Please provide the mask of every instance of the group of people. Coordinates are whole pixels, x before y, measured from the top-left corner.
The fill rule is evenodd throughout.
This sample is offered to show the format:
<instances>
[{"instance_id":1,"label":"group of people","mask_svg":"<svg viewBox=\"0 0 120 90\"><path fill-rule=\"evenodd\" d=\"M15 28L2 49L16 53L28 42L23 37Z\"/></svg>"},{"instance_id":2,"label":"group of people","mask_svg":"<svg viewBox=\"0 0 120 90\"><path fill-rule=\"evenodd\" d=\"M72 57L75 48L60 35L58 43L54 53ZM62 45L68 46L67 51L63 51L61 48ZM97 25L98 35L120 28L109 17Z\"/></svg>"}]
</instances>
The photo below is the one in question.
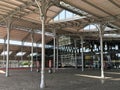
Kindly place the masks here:
<instances>
[{"instance_id":1,"label":"group of people","mask_svg":"<svg viewBox=\"0 0 120 90\"><path fill-rule=\"evenodd\" d=\"M33 57L34 61L36 65L35 64L36 68L36 71L39 72L40 72L40 67L41 57L36 55L36 56Z\"/></svg>"},{"instance_id":2,"label":"group of people","mask_svg":"<svg viewBox=\"0 0 120 90\"><path fill-rule=\"evenodd\" d=\"M37 72L40 72L41 60L41 55L35 55L37 56L33 56L33 58L36 69ZM50 70L51 70L52 66L52 58L49 58L48 63L49 64L47 64Z\"/></svg>"}]
</instances>

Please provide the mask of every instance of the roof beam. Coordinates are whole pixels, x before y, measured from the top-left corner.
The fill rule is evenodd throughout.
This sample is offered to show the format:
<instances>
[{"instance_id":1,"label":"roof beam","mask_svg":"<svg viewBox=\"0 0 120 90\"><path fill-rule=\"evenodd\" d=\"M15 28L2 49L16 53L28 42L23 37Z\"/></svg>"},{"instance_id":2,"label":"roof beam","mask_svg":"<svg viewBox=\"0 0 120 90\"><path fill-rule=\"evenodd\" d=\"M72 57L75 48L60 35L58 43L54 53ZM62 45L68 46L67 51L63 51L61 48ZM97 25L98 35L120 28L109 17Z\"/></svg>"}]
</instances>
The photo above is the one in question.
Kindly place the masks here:
<instances>
[{"instance_id":1,"label":"roof beam","mask_svg":"<svg viewBox=\"0 0 120 90\"><path fill-rule=\"evenodd\" d=\"M10 11L5 10L0 8L0 11L3 12L8 13Z\"/></svg>"},{"instance_id":2,"label":"roof beam","mask_svg":"<svg viewBox=\"0 0 120 90\"><path fill-rule=\"evenodd\" d=\"M10 10L6 8L3 8L1 5L0 8L1 9L6 11Z\"/></svg>"},{"instance_id":3,"label":"roof beam","mask_svg":"<svg viewBox=\"0 0 120 90\"><path fill-rule=\"evenodd\" d=\"M95 16L95 17L100 17L97 15L83 9L83 8L76 7L69 2L63 0L64 2L62 3L61 5L59 0L59 2L56 2L54 1L53 3L57 6L62 8L65 9L78 15L80 15L80 16L86 16L89 17L89 14ZM64 5L63 3L65 3L66 5L70 5L68 7ZM88 13L88 15L83 14L83 11L84 13ZM75 10L75 9L77 9ZM63 5L62 5L63 4Z\"/></svg>"},{"instance_id":4,"label":"roof beam","mask_svg":"<svg viewBox=\"0 0 120 90\"><path fill-rule=\"evenodd\" d=\"M7 5L4 5L0 3L0 6L5 7L11 9L16 9Z\"/></svg>"},{"instance_id":5,"label":"roof beam","mask_svg":"<svg viewBox=\"0 0 120 90\"><path fill-rule=\"evenodd\" d=\"M98 7L90 2L86 0L81 0L84 2L88 4L89 5L90 5L95 8L105 13L114 17L112 14L104 10L99 7Z\"/></svg>"},{"instance_id":6,"label":"roof beam","mask_svg":"<svg viewBox=\"0 0 120 90\"><path fill-rule=\"evenodd\" d=\"M4 16L6 15L2 13L1 15L0 13L0 16Z\"/></svg>"},{"instance_id":7,"label":"roof beam","mask_svg":"<svg viewBox=\"0 0 120 90\"><path fill-rule=\"evenodd\" d=\"M119 5L115 2L113 0L109 0L110 2L119 8L120 8L120 5Z\"/></svg>"},{"instance_id":8,"label":"roof beam","mask_svg":"<svg viewBox=\"0 0 120 90\"><path fill-rule=\"evenodd\" d=\"M86 21L82 19L78 20L69 21L63 22L65 21L61 22L47 25L48 28L55 28L55 27L59 28L63 28L70 27L68 28L72 27L70 28L74 27L78 27L86 25L87 23L91 23L90 22L86 20ZM77 25L76 22L75 21L77 21ZM85 21L85 22L84 23L84 21Z\"/></svg>"},{"instance_id":9,"label":"roof beam","mask_svg":"<svg viewBox=\"0 0 120 90\"><path fill-rule=\"evenodd\" d=\"M30 32L22 39L22 43L23 42L28 38L31 33Z\"/></svg>"},{"instance_id":10,"label":"roof beam","mask_svg":"<svg viewBox=\"0 0 120 90\"><path fill-rule=\"evenodd\" d=\"M88 3L89 5L92 5L94 7L100 10L111 16L108 16L108 17L101 17L97 15L94 15L93 13L90 12L83 9L83 8L75 7L76 8L86 12L94 16L84 18L86 19L86 21L91 21L89 23L92 22L92 23L99 23L99 22L104 22L105 24L106 22L115 22L115 21L120 19L120 15L117 15L115 16L110 13L94 5L94 4L89 3L88 1L85 0L82 0L84 2ZM56 0L54 1L54 0L51 0L53 2L53 4L64 9L69 10L69 11L74 13L78 15L83 15L83 16L86 16L81 13L79 13L77 11L75 11L72 9L69 10L69 8L61 5L59 0ZM69 4L69 5L74 6L74 5L71 4L71 3L63 0L66 4ZM95 16L95 17L94 17Z\"/></svg>"},{"instance_id":11,"label":"roof beam","mask_svg":"<svg viewBox=\"0 0 120 90\"><path fill-rule=\"evenodd\" d=\"M70 33L62 34L58 34L61 36L62 35L73 36L77 36L78 37L82 34L84 36L89 36L90 37L99 35L99 32L98 31L94 31L88 32L84 31L84 32ZM112 31L104 31L104 34L117 34L115 33L120 34L120 30L119 32L120 29Z\"/></svg>"},{"instance_id":12,"label":"roof beam","mask_svg":"<svg viewBox=\"0 0 120 90\"><path fill-rule=\"evenodd\" d=\"M37 43L41 43L42 38L40 38L40 39L35 42Z\"/></svg>"},{"instance_id":13,"label":"roof beam","mask_svg":"<svg viewBox=\"0 0 120 90\"><path fill-rule=\"evenodd\" d=\"M23 0L15 0L22 3L25 3L25 1Z\"/></svg>"},{"instance_id":14,"label":"roof beam","mask_svg":"<svg viewBox=\"0 0 120 90\"><path fill-rule=\"evenodd\" d=\"M30 0L28 1L17 8L13 10L9 13L8 12L8 16L7 14L4 18L9 18L7 17L12 16L17 13L27 8L28 7L33 5L36 4L36 3ZM3 22L3 19L2 20Z\"/></svg>"},{"instance_id":15,"label":"roof beam","mask_svg":"<svg viewBox=\"0 0 120 90\"><path fill-rule=\"evenodd\" d=\"M13 3L8 0L1 0L1 1L11 5L18 6L17 4Z\"/></svg>"},{"instance_id":16,"label":"roof beam","mask_svg":"<svg viewBox=\"0 0 120 90\"><path fill-rule=\"evenodd\" d=\"M99 16L89 12L90 11L86 11L82 9L81 9L74 7L75 6L68 3L68 2L64 4L69 4L71 7L75 9L76 8L77 10L77 11L72 9L61 4L60 5L60 0L51 0L52 3L56 6L69 11L78 15L83 16L87 16L89 18L94 18L92 17L91 17L88 15L83 14L82 12L88 13L95 16L95 17L99 17L100 18ZM79 13L78 11L79 9L80 11ZM64 3L64 2L63 1L63 3Z\"/></svg>"}]
</instances>

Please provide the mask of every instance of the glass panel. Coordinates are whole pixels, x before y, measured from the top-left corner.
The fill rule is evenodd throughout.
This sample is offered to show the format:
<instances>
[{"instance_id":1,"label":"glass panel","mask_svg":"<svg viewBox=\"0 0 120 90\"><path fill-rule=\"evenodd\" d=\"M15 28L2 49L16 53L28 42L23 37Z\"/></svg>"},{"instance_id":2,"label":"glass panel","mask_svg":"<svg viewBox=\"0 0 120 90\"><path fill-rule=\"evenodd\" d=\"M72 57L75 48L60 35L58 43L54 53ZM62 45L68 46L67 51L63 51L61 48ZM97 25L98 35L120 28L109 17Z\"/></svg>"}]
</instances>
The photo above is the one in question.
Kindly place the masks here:
<instances>
[{"instance_id":1,"label":"glass panel","mask_svg":"<svg viewBox=\"0 0 120 90\"><path fill-rule=\"evenodd\" d=\"M0 39L0 43L4 43L4 39Z\"/></svg>"},{"instance_id":2,"label":"glass panel","mask_svg":"<svg viewBox=\"0 0 120 90\"><path fill-rule=\"evenodd\" d=\"M63 10L60 14L60 18L59 16L60 20L66 19L65 18L65 10Z\"/></svg>"},{"instance_id":3,"label":"glass panel","mask_svg":"<svg viewBox=\"0 0 120 90\"><path fill-rule=\"evenodd\" d=\"M94 25L89 25L85 27L84 26L84 30L92 30L93 32L93 30L97 31L96 26Z\"/></svg>"},{"instance_id":4,"label":"glass panel","mask_svg":"<svg viewBox=\"0 0 120 90\"><path fill-rule=\"evenodd\" d=\"M54 19L54 21L58 21L59 20L59 16L56 16Z\"/></svg>"},{"instance_id":5,"label":"glass panel","mask_svg":"<svg viewBox=\"0 0 120 90\"><path fill-rule=\"evenodd\" d=\"M73 13L72 13L68 11L66 11L66 18L72 18L73 17Z\"/></svg>"},{"instance_id":6,"label":"glass panel","mask_svg":"<svg viewBox=\"0 0 120 90\"><path fill-rule=\"evenodd\" d=\"M10 44L17 45L22 45L22 42L20 41L10 40Z\"/></svg>"}]
</instances>

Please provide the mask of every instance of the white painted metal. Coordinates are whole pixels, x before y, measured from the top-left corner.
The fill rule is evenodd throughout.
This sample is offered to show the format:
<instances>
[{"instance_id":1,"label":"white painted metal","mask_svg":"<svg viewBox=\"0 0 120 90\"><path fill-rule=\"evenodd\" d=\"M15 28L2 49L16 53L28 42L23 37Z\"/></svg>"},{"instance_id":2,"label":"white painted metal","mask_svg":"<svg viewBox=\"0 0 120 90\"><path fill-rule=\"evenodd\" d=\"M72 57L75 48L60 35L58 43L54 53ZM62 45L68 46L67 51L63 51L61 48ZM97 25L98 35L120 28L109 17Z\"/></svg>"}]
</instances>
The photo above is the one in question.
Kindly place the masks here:
<instances>
[{"instance_id":1,"label":"white painted metal","mask_svg":"<svg viewBox=\"0 0 120 90\"><path fill-rule=\"evenodd\" d=\"M78 41L74 40L75 48L75 67L77 70L77 47L76 42Z\"/></svg>"},{"instance_id":2,"label":"white painted metal","mask_svg":"<svg viewBox=\"0 0 120 90\"><path fill-rule=\"evenodd\" d=\"M58 36L57 39L57 52L56 52L57 54L56 58L57 56L57 66L56 66L58 70L59 60L58 62L59 57L58 59L59 52L58 51L59 47Z\"/></svg>"},{"instance_id":3,"label":"white painted metal","mask_svg":"<svg viewBox=\"0 0 120 90\"><path fill-rule=\"evenodd\" d=\"M44 74L45 73L45 16L42 10L45 10L42 8L44 6L42 5L42 7L41 6L40 3L37 0L35 0L36 3L39 9L39 12L40 12L40 19L41 19L41 23L42 23L42 45L41 46L42 46L42 56L41 56L41 60L43 60L41 61L41 82L40 82L40 88L45 88L45 75ZM43 4L43 3L42 3Z\"/></svg>"},{"instance_id":4,"label":"white painted metal","mask_svg":"<svg viewBox=\"0 0 120 90\"><path fill-rule=\"evenodd\" d=\"M83 49L83 37L81 35L81 61L82 67L82 71L84 71L84 62Z\"/></svg>"},{"instance_id":5,"label":"white painted metal","mask_svg":"<svg viewBox=\"0 0 120 90\"><path fill-rule=\"evenodd\" d=\"M45 20L43 16L41 20L42 24L42 57L41 70L41 79L40 88L44 88L45 86L45 80L44 76L45 68L45 27L44 29L45 25Z\"/></svg>"},{"instance_id":6,"label":"white painted metal","mask_svg":"<svg viewBox=\"0 0 120 90\"><path fill-rule=\"evenodd\" d=\"M9 51L10 39L10 28L11 24L10 17L7 21L7 54L6 67L6 74L5 74L7 78L9 75Z\"/></svg>"},{"instance_id":7,"label":"white painted metal","mask_svg":"<svg viewBox=\"0 0 120 90\"><path fill-rule=\"evenodd\" d=\"M45 70L45 23L46 15L47 11L51 4L50 5L50 1L42 0L40 2L40 3L36 0L35 1L39 9L41 22L42 24L42 55L41 68L41 79L40 88L45 88L45 74L44 76Z\"/></svg>"},{"instance_id":8,"label":"white painted metal","mask_svg":"<svg viewBox=\"0 0 120 90\"><path fill-rule=\"evenodd\" d=\"M104 29L102 25L100 25L99 29L100 27L99 31L100 41L100 45L101 49L100 47L101 53L100 51L101 57L101 78L104 78L104 67L103 54L103 29Z\"/></svg>"},{"instance_id":9,"label":"white painted metal","mask_svg":"<svg viewBox=\"0 0 120 90\"><path fill-rule=\"evenodd\" d=\"M3 69L5 66L5 47L6 45L5 44L6 40L4 38L4 44L3 49L4 53L3 58Z\"/></svg>"},{"instance_id":10,"label":"white painted metal","mask_svg":"<svg viewBox=\"0 0 120 90\"><path fill-rule=\"evenodd\" d=\"M53 72L55 72L56 65L55 67L56 59L55 61L56 57L56 33L54 28L54 38L53 36L54 42L54 50L53 54L54 52L53 56L54 54L53 58L54 62L53 60Z\"/></svg>"},{"instance_id":11,"label":"white painted metal","mask_svg":"<svg viewBox=\"0 0 120 90\"><path fill-rule=\"evenodd\" d=\"M31 33L31 40L32 44L31 49L31 71L33 71L33 40L34 42L33 35L33 30Z\"/></svg>"},{"instance_id":12,"label":"white painted metal","mask_svg":"<svg viewBox=\"0 0 120 90\"><path fill-rule=\"evenodd\" d=\"M23 61L23 49L24 43L22 41L21 52L21 61Z\"/></svg>"}]
</instances>

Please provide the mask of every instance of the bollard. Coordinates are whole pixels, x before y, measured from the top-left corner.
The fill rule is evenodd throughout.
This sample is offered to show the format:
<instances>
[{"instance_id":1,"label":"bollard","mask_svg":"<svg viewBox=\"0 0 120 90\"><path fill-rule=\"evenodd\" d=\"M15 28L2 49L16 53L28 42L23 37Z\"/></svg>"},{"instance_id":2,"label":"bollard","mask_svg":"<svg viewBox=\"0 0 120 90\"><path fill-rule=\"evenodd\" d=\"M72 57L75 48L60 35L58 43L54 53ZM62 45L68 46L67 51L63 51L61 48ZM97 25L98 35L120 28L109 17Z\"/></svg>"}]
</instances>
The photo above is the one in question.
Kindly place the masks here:
<instances>
[{"instance_id":1,"label":"bollard","mask_svg":"<svg viewBox=\"0 0 120 90\"><path fill-rule=\"evenodd\" d=\"M52 73L52 69L50 68L49 67L48 73L51 74Z\"/></svg>"},{"instance_id":2,"label":"bollard","mask_svg":"<svg viewBox=\"0 0 120 90\"><path fill-rule=\"evenodd\" d=\"M52 68L50 67L52 67L51 63L52 65L52 60L49 60L49 66L48 73L52 74L50 73L52 73Z\"/></svg>"}]
</instances>

